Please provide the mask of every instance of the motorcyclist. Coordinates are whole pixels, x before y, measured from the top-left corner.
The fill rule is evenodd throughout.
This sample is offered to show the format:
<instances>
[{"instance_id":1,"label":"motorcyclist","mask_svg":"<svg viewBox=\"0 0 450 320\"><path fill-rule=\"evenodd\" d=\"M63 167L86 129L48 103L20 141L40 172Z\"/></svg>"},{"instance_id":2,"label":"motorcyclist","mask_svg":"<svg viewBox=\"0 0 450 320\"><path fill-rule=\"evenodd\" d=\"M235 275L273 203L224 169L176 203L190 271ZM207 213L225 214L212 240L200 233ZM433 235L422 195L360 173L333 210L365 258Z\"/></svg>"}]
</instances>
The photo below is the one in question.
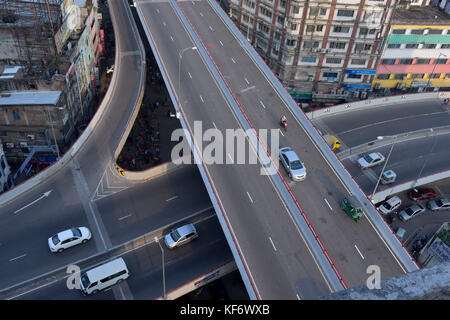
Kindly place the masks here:
<instances>
[{"instance_id":1,"label":"motorcyclist","mask_svg":"<svg viewBox=\"0 0 450 320\"><path fill-rule=\"evenodd\" d=\"M280 120L280 121L284 128L285 127L287 126L287 118L283 115Z\"/></svg>"}]
</instances>

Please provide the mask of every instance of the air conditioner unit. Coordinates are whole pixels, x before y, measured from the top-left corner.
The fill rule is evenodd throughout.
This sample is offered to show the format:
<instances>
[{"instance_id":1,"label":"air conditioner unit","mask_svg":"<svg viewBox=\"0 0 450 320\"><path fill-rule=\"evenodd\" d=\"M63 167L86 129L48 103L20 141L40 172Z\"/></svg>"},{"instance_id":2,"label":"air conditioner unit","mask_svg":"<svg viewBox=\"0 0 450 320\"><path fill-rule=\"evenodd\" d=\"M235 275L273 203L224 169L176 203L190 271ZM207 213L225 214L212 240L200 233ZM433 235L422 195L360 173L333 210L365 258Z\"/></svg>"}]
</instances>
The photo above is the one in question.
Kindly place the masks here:
<instances>
[{"instance_id":1,"label":"air conditioner unit","mask_svg":"<svg viewBox=\"0 0 450 320\"><path fill-rule=\"evenodd\" d=\"M27 142L20 142L20 146L23 147L27 147L27 145L28 147Z\"/></svg>"},{"instance_id":2,"label":"air conditioner unit","mask_svg":"<svg viewBox=\"0 0 450 320\"><path fill-rule=\"evenodd\" d=\"M308 75L308 81L313 81L313 75Z\"/></svg>"},{"instance_id":3,"label":"air conditioner unit","mask_svg":"<svg viewBox=\"0 0 450 320\"><path fill-rule=\"evenodd\" d=\"M6 143L6 147L9 148L14 148L14 143Z\"/></svg>"},{"instance_id":4,"label":"air conditioner unit","mask_svg":"<svg viewBox=\"0 0 450 320\"><path fill-rule=\"evenodd\" d=\"M330 51L327 49L320 49L320 52L323 53L327 53Z\"/></svg>"},{"instance_id":5,"label":"air conditioner unit","mask_svg":"<svg viewBox=\"0 0 450 320\"><path fill-rule=\"evenodd\" d=\"M30 134L26 136L29 138L27 139L34 140L35 139L35 135L34 134Z\"/></svg>"}]
</instances>

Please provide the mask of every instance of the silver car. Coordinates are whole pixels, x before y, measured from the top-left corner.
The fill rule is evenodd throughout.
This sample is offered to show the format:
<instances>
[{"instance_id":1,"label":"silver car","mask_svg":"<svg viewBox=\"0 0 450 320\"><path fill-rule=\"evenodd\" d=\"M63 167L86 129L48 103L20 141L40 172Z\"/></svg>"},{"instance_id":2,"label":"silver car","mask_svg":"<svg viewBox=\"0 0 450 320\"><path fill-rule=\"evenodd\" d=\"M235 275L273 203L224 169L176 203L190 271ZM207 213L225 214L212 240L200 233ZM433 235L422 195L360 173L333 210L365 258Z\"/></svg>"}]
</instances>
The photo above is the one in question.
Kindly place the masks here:
<instances>
[{"instance_id":1,"label":"silver car","mask_svg":"<svg viewBox=\"0 0 450 320\"><path fill-rule=\"evenodd\" d=\"M427 207L431 210L433 211L446 210L450 210L450 200L446 199L435 199L437 200L432 200L427 203Z\"/></svg>"},{"instance_id":2,"label":"silver car","mask_svg":"<svg viewBox=\"0 0 450 320\"><path fill-rule=\"evenodd\" d=\"M399 216L400 220L405 221L407 221L417 216L418 216L425 211L425 208L419 204L415 204L411 206L406 208L399 213Z\"/></svg>"},{"instance_id":3,"label":"silver car","mask_svg":"<svg viewBox=\"0 0 450 320\"><path fill-rule=\"evenodd\" d=\"M385 157L379 152L374 152L376 153L371 153L359 158L357 162L360 168L365 169L378 165L384 162L385 161Z\"/></svg>"},{"instance_id":4,"label":"silver car","mask_svg":"<svg viewBox=\"0 0 450 320\"><path fill-rule=\"evenodd\" d=\"M301 161L293 149L289 147L284 147L279 150L279 154L280 160L287 172L290 178L295 181L301 181L305 179L307 174L306 173L306 169Z\"/></svg>"},{"instance_id":5,"label":"silver car","mask_svg":"<svg viewBox=\"0 0 450 320\"><path fill-rule=\"evenodd\" d=\"M198 237L198 234L193 224L188 224L183 226L182 226L172 231L164 237L164 239L166 246L170 249L177 247L192 241L193 240Z\"/></svg>"},{"instance_id":6,"label":"silver car","mask_svg":"<svg viewBox=\"0 0 450 320\"><path fill-rule=\"evenodd\" d=\"M383 214L388 214L394 211L400 207L401 203L402 203L400 198L398 196L394 196L381 204L378 208L379 211Z\"/></svg>"}]
</instances>

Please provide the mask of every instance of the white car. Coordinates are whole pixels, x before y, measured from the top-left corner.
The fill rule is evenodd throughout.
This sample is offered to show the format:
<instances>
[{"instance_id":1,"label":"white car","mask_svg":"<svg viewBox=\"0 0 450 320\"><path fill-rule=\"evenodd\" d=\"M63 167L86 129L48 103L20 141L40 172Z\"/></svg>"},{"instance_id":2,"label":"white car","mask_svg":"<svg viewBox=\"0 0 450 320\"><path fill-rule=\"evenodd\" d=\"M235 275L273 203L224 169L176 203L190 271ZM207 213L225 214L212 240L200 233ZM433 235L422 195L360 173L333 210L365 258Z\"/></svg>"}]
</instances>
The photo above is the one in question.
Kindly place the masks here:
<instances>
[{"instance_id":1,"label":"white car","mask_svg":"<svg viewBox=\"0 0 450 320\"><path fill-rule=\"evenodd\" d=\"M61 252L66 249L79 244L84 243L91 239L92 235L89 229L85 227L76 227L60 232L53 236L48 239L48 244L51 252Z\"/></svg>"},{"instance_id":2,"label":"white car","mask_svg":"<svg viewBox=\"0 0 450 320\"><path fill-rule=\"evenodd\" d=\"M439 199L435 200L432 200L427 203L427 207L431 210L433 211L446 210L450 210L450 200L444 199Z\"/></svg>"},{"instance_id":3,"label":"white car","mask_svg":"<svg viewBox=\"0 0 450 320\"><path fill-rule=\"evenodd\" d=\"M289 176L292 180L297 181L301 181L305 179L307 174L306 169L293 149L289 147L284 147L279 150L279 157Z\"/></svg>"},{"instance_id":4,"label":"white car","mask_svg":"<svg viewBox=\"0 0 450 320\"><path fill-rule=\"evenodd\" d=\"M382 203L378 208L379 211L383 214L388 214L394 211L400 207L401 203L402 203L400 198L397 196L395 196L391 198Z\"/></svg>"},{"instance_id":5,"label":"white car","mask_svg":"<svg viewBox=\"0 0 450 320\"><path fill-rule=\"evenodd\" d=\"M407 221L422 214L425 210L425 208L419 204L416 204L406 208L399 213L399 216L400 220L405 221Z\"/></svg>"},{"instance_id":6,"label":"white car","mask_svg":"<svg viewBox=\"0 0 450 320\"><path fill-rule=\"evenodd\" d=\"M365 169L378 165L384 162L385 161L385 157L380 153L378 152L374 152L376 153L371 153L364 156L360 158L357 162L360 168Z\"/></svg>"}]
</instances>

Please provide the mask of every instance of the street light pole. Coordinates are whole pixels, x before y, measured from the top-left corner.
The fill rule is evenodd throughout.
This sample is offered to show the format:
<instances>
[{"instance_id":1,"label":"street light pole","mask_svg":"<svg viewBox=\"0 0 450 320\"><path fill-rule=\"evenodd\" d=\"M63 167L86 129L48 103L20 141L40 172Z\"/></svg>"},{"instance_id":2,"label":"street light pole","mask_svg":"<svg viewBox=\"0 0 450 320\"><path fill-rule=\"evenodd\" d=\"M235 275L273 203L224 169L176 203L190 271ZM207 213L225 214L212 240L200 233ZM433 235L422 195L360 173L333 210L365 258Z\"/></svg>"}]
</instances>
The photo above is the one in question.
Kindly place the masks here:
<instances>
[{"instance_id":1,"label":"street light pole","mask_svg":"<svg viewBox=\"0 0 450 320\"><path fill-rule=\"evenodd\" d=\"M165 272L164 254L164 251L159 241L158 237L155 236L154 239L156 243L158 243L159 246L161 250L162 256L162 264L163 282L163 300L166 300L166 295Z\"/></svg>"},{"instance_id":2,"label":"street light pole","mask_svg":"<svg viewBox=\"0 0 450 320\"><path fill-rule=\"evenodd\" d=\"M195 45L194 47L190 47L182 49L179 51L178 68L178 84L179 100L179 106L181 107L182 102L181 99L181 82L180 78L181 68L182 54L186 51L191 49L192 50L197 50L197 48Z\"/></svg>"},{"instance_id":3,"label":"street light pole","mask_svg":"<svg viewBox=\"0 0 450 320\"><path fill-rule=\"evenodd\" d=\"M430 128L430 132L433 133L434 133L434 140L433 144L429 153L430 156L434 150L435 146L437 142L437 132L432 129L434 128ZM428 160L428 156L427 158L426 156L424 162L414 183L413 184L414 188L417 184L418 180L420 177L426 164Z\"/></svg>"},{"instance_id":4,"label":"street light pole","mask_svg":"<svg viewBox=\"0 0 450 320\"><path fill-rule=\"evenodd\" d=\"M55 134L54 129L52 118L49 109L49 107L47 107L48 118L50 123L53 137L57 153L57 160L61 159L60 158L60 152L58 144L56 138Z\"/></svg>"},{"instance_id":5,"label":"street light pole","mask_svg":"<svg viewBox=\"0 0 450 320\"><path fill-rule=\"evenodd\" d=\"M393 149L396 142L398 136L396 134L394 137L394 140L391 147L388 155L385 162L383 167L376 184L371 196L372 200L380 182L382 176L384 172L388 162ZM380 140L384 139L384 136L378 136L377 139Z\"/></svg>"},{"instance_id":6,"label":"street light pole","mask_svg":"<svg viewBox=\"0 0 450 320\"><path fill-rule=\"evenodd\" d=\"M432 72L429 77L428 79L427 88L429 88L431 84L431 77L433 76L435 69L437 65L437 61L438 61L441 55L445 57L446 57L448 56L442 53L439 53L438 58L435 59L434 67L433 68Z\"/></svg>"}]
</instances>

